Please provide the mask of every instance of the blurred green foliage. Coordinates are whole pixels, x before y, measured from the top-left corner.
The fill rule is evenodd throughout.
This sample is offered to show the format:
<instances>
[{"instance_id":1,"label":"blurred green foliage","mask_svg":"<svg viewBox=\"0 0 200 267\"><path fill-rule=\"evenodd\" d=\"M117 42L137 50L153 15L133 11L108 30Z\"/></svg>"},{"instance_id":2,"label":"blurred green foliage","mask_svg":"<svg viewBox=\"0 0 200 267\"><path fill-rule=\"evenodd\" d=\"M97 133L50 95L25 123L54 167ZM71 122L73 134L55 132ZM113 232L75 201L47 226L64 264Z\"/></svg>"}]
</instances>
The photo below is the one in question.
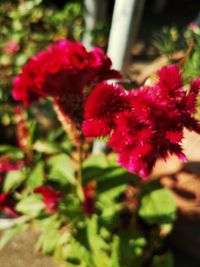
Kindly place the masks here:
<instances>
[{"instance_id":1,"label":"blurred green foliage","mask_svg":"<svg viewBox=\"0 0 200 267\"><path fill-rule=\"evenodd\" d=\"M182 46L184 46L181 39L178 31L176 27L163 27L160 31L155 33L154 35L154 39L153 43L156 48L158 49L160 54L163 55L167 55L168 57L179 49L184 47Z\"/></svg>"},{"instance_id":2,"label":"blurred green foliage","mask_svg":"<svg viewBox=\"0 0 200 267\"><path fill-rule=\"evenodd\" d=\"M1 85L0 83L1 89L10 89L12 77L18 73L20 69L27 61L30 57L40 50L45 48L50 43L63 38L67 38L76 40L80 40L81 35L83 31L83 27L82 6L80 1L73 1L69 2L60 10L53 6L44 6L42 0L30 0L28 1L18 1L15 3L12 1L7 1L0 5L0 22L1 26L0 39L0 66L1 70L0 75ZM1 93L1 100L7 100L8 94Z\"/></svg>"},{"instance_id":3,"label":"blurred green foliage","mask_svg":"<svg viewBox=\"0 0 200 267\"><path fill-rule=\"evenodd\" d=\"M184 30L180 30L176 27L165 27L159 32L155 33L154 38L154 45L158 50L160 54L167 56L169 64L174 63L178 64L182 71L183 78L186 83L188 83L193 80L200 75L200 26L194 22L191 22ZM200 116L200 100L199 98L197 107L197 111L195 115L199 120Z\"/></svg>"},{"instance_id":4,"label":"blurred green foliage","mask_svg":"<svg viewBox=\"0 0 200 267\"><path fill-rule=\"evenodd\" d=\"M83 183L87 185L95 181L95 194L94 198L96 209L96 213L92 215L85 214L83 207L75 193L76 181L74 180L76 167L64 151L73 155L73 150L68 150L66 145L67 139L61 140L58 135L53 141L54 146L58 149L50 151L48 145L40 149L36 139L32 145L35 150L34 161L31 167L25 166L14 175L13 171L7 172L3 185L4 191L11 193L16 202L16 209L25 220L5 231L0 242L1 248L16 234L27 228L28 223L39 229L40 235L37 246L43 253L54 256L58 262L64 263L68 266L101 267L126 267L161 266L172 267L172 256L163 246L163 241L172 228L176 215L175 203L171 192L162 188L158 181L142 183L139 177L128 173L117 164L112 153L108 155L101 153L97 155L92 155L83 162ZM50 214L46 213L44 203L40 195L33 194L33 189L42 184L50 185L63 194L57 212ZM2 147L2 151L11 153L12 149L16 151L15 147ZM52 132L45 138L47 143L52 141ZM18 154L13 154L13 158L18 159Z\"/></svg>"},{"instance_id":5,"label":"blurred green foliage","mask_svg":"<svg viewBox=\"0 0 200 267\"><path fill-rule=\"evenodd\" d=\"M155 33L154 38L154 45L158 50L161 55L165 55L169 58L169 63L177 63L181 67L183 72L183 76L186 82L188 82L193 79L200 75L200 27L195 22L191 22L184 30L180 30L176 27L165 27L159 32Z\"/></svg>"}]
</instances>

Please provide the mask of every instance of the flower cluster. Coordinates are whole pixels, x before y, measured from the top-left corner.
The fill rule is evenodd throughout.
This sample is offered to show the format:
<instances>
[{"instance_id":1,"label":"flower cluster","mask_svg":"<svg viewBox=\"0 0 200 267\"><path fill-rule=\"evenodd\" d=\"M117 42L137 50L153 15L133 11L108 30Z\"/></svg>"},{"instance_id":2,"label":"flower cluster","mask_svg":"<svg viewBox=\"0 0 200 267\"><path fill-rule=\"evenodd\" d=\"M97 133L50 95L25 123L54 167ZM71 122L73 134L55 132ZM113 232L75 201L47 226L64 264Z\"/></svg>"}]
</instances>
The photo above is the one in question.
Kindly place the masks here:
<instances>
[{"instance_id":1,"label":"flower cluster","mask_svg":"<svg viewBox=\"0 0 200 267\"><path fill-rule=\"evenodd\" d=\"M139 173L140 176L145 177L150 174L155 163L158 158L166 159L169 154L174 154L184 161L185 159L181 146L181 142L183 138L183 128L185 127L200 134L200 128L198 122L191 114L195 112L197 97L200 87L200 79L191 82L189 93L184 89L181 74L176 64L162 68L158 73L158 80L154 85L141 87L137 89L126 92L120 85L110 85L106 83L102 83L95 88L87 100L85 108L85 120L83 124L83 131L86 136L91 137L103 136L110 135L108 146L112 148L115 152L119 154L118 162L132 173Z\"/></svg>"},{"instance_id":2,"label":"flower cluster","mask_svg":"<svg viewBox=\"0 0 200 267\"><path fill-rule=\"evenodd\" d=\"M67 40L61 40L52 45L46 50L39 53L30 59L28 63L22 68L22 72L16 77L13 83L13 97L17 100L22 100L25 106L29 105L41 98L52 97L54 101L69 117L71 119L77 123L81 124L83 117L83 107L86 95L86 87L93 86L102 81L113 78L119 78L120 75L117 71L111 70L111 60L105 55L101 49L97 48L94 49L90 52L87 51L81 43L74 42Z\"/></svg>"},{"instance_id":3,"label":"flower cluster","mask_svg":"<svg viewBox=\"0 0 200 267\"><path fill-rule=\"evenodd\" d=\"M34 193L36 193L41 194L45 205L46 212L50 214L53 213L57 211L59 202L61 198L61 193L59 191L55 191L52 187L48 186L42 186L44 185L40 186L35 189L34 188Z\"/></svg>"}]
</instances>

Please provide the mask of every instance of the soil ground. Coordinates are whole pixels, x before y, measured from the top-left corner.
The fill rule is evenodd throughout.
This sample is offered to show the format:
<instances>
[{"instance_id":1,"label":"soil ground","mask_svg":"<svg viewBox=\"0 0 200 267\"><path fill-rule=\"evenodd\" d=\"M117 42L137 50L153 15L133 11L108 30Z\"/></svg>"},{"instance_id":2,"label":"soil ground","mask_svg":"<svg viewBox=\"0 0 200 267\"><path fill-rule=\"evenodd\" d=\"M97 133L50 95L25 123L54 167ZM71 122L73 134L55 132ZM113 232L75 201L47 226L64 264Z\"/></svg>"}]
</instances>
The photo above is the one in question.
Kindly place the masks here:
<instances>
[{"instance_id":1,"label":"soil ground","mask_svg":"<svg viewBox=\"0 0 200 267\"><path fill-rule=\"evenodd\" d=\"M29 230L18 236L3 249L0 253L0 267L61 267L61 266L55 263L51 257L45 256L41 253L37 252L35 248L36 234Z\"/></svg>"}]
</instances>

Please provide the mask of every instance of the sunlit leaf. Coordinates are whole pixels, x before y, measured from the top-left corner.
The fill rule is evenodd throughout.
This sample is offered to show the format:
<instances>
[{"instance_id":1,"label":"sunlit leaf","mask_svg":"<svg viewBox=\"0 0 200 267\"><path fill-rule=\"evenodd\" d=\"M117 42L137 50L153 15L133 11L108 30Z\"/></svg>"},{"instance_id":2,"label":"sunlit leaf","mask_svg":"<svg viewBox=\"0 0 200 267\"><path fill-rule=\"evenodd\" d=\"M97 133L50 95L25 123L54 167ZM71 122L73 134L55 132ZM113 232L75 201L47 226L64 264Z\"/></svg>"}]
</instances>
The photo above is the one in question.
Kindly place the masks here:
<instances>
[{"instance_id":1,"label":"sunlit leaf","mask_svg":"<svg viewBox=\"0 0 200 267\"><path fill-rule=\"evenodd\" d=\"M67 155L63 154L58 154L60 155L52 156L48 161L48 165L50 169L49 175L49 179L57 181L61 183L61 184L65 184L69 183L74 184L75 182L75 168L74 164L70 158Z\"/></svg>"},{"instance_id":2,"label":"sunlit leaf","mask_svg":"<svg viewBox=\"0 0 200 267\"><path fill-rule=\"evenodd\" d=\"M24 198L18 202L16 206L16 210L24 214L29 216L34 217L38 216L39 214L44 208L45 207L40 195L36 194L34 195L29 196L25 198Z\"/></svg>"},{"instance_id":3,"label":"sunlit leaf","mask_svg":"<svg viewBox=\"0 0 200 267\"><path fill-rule=\"evenodd\" d=\"M176 216L176 208L175 199L174 199L172 194L168 189L164 188L158 188L156 189L151 191L144 195L141 200L139 212L140 217L144 219L147 223L171 223L175 220Z\"/></svg>"},{"instance_id":4,"label":"sunlit leaf","mask_svg":"<svg viewBox=\"0 0 200 267\"><path fill-rule=\"evenodd\" d=\"M24 155L23 154L22 150L16 147L8 145L0 145L0 154L5 154L10 157L13 158L19 159L23 158Z\"/></svg>"},{"instance_id":5,"label":"sunlit leaf","mask_svg":"<svg viewBox=\"0 0 200 267\"><path fill-rule=\"evenodd\" d=\"M33 189L43 184L44 178L44 163L42 162L38 162L36 166L34 167L30 173L30 174L27 179L27 186L31 189Z\"/></svg>"},{"instance_id":6,"label":"sunlit leaf","mask_svg":"<svg viewBox=\"0 0 200 267\"><path fill-rule=\"evenodd\" d=\"M8 191L16 189L19 185L20 186L25 179L25 174L20 170L13 170L15 171L11 171L7 172L6 177L5 175L3 186L3 190L4 192L8 192Z\"/></svg>"}]
</instances>

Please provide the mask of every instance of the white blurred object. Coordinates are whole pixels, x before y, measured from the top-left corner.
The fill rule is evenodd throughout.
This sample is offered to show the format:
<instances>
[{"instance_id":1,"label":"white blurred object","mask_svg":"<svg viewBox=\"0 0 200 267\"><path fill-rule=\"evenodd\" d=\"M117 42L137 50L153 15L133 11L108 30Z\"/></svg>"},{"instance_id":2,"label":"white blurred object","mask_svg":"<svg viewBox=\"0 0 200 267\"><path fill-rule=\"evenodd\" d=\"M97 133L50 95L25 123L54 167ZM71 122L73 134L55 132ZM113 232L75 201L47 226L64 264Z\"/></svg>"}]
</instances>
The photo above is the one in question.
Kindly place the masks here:
<instances>
[{"instance_id":1,"label":"white blurred object","mask_svg":"<svg viewBox=\"0 0 200 267\"><path fill-rule=\"evenodd\" d=\"M106 17L107 10L107 6L108 2L105 0L84 0L84 15L85 25L86 31L83 36L83 42L85 46L88 50L91 50L93 48L92 41L92 34L91 34L95 27L97 23L97 22L104 21L105 21Z\"/></svg>"},{"instance_id":2,"label":"white blurred object","mask_svg":"<svg viewBox=\"0 0 200 267\"><path fill-rule=\"evenodd\" d=\"M131 44L132 46L132 41L135 39L138 32L139 25L144 4L145 0L115 0L114 11L113 10L112 22L109 39L107 54L111 59L113 64L113 68L122 71L127 59L129 55L129 49Z\"/></svg>"}]
</instances>

